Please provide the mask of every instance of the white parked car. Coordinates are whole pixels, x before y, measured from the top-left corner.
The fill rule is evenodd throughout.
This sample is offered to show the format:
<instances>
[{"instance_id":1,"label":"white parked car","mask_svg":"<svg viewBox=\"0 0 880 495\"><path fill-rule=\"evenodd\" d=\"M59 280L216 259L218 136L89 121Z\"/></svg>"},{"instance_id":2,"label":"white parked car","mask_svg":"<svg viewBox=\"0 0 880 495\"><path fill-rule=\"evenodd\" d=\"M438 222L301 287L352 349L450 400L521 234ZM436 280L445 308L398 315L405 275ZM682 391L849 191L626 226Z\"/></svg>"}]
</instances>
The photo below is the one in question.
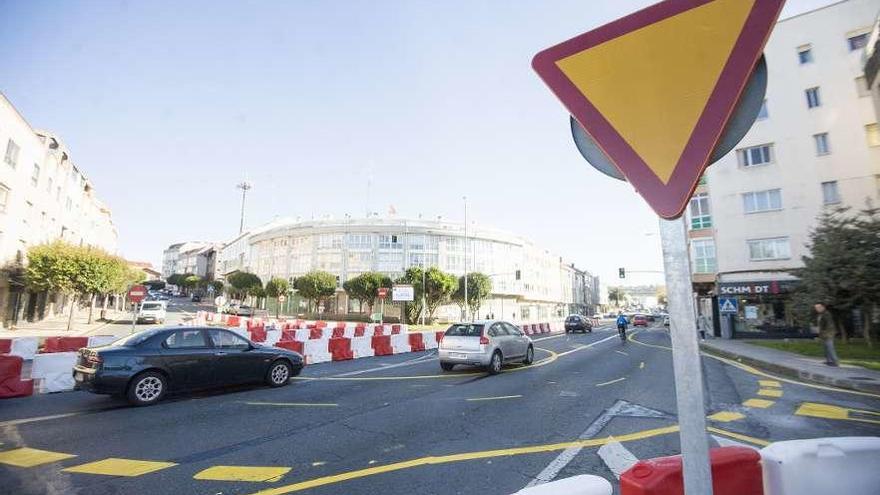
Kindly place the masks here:
<instances>
[{"instance_id":1,"label":"white parked car","mask_svg":"<svg viewBox=\"0 0 880 495\"><path fill-rule=\"evenodd\" d=\"M144 301L141 305L137 315L137 323L146 322L163 324L166 317L166 301Z\"/></svg>"}]
</instances>

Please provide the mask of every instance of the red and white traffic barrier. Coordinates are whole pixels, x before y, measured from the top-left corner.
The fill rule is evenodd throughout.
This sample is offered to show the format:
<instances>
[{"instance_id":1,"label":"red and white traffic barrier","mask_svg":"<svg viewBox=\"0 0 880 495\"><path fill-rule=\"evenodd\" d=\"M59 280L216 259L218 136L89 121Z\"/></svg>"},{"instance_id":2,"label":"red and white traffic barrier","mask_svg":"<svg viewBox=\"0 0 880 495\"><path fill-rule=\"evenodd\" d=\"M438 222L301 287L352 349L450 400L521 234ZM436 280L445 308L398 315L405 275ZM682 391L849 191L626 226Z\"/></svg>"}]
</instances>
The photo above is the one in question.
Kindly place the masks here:
<instances>
[{"instance_id":1,"label":"red and white traffic barrier","mask_svg":"<svg viewBox=\"0 0 880 495\"><path fill-rule=\"evenodd\" d=\"M31 372L31 378L35 379L36 389L41 393L47 393L71 390L74 388L74 383L72 371L77 359L77 352L70 351L66 352L61 352L39 353L34 356Z\"/></svg>"},{"instance_id":2,"label":"red and white traffic barrier","mask_svg":"<svg viewBox=\"0 0 880 495\"><path fill-rule=\"evenodd\" d=\"M32 379L22 379L23 357L16 355L12 355L8 354L0 354L0 398L7 398L29 396L33 394L33 390L34 384Z\"/></svg>"}]
</instances>

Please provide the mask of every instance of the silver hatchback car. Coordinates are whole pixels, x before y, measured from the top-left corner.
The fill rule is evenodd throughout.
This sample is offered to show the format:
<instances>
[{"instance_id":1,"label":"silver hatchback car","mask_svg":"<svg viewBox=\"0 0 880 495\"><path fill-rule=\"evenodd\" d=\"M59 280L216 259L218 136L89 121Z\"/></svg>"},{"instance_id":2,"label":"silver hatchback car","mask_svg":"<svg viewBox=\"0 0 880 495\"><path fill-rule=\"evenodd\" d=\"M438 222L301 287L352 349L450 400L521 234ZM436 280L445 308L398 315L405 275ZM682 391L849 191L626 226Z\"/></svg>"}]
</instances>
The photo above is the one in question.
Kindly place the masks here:
<instances>
[{"instance_id":1,"label":"silver hatchback car","mask_svg":"<svg viewBox=\"0 0 880 495\"><path fill-rule=\"evenodd\" d=\"M475 365L485 367L491 375L500 373L503 363L520 362L527 365L532 364L534 357L534 348L532 340L517 326L505 321L489 320L482 320L469 323L457 323L450 326L441 341L438 350L441 367L444 371L450 371L457 364Z\"/></svg>"}]
</instances>

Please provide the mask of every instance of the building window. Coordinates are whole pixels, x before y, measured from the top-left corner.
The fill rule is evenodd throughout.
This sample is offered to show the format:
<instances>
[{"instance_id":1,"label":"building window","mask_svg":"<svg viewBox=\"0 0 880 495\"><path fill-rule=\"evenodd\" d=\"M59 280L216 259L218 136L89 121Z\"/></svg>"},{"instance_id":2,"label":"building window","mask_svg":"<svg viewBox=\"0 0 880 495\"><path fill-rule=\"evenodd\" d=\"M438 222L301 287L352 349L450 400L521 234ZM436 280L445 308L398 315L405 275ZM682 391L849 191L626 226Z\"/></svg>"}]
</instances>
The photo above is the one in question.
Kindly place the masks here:
<instances>
[{"instance_id":1,"label":"building window","mask_svg":"<svg viewBox=\"0 0 880 495\"><path fill-rule=\"evenodd\" d=\"M39 182L40 173L40 169L39 165L35 163L33 166L32 174L31 179L32 186L37 187L37 186Z\"/></svg>"},{"instance_id":2,"label":"building window","mask_svg":"<svg viewBox=\"0 0 880 495\"><path fill-rule=\"evenodd\" d=\"M379 249L402 249L403 246L401 240L398 235L388 234L380 234L379 237Z\"/></svg>"},{"instance_id":3,"label":"building window","mask_svg":"<svg viewBox=\"0 0 880 495\"><path fill-rule=\"evenodd\" d=\"M19 153L20 149L18 145L10 138L8 141L4 159L5 163L13 167L16 167Z\"/></svg>"},{"instance_id":4,"label":"building window","mask_svg":"<svg viewBox=\"0 0 880 495\"><path fill-rule=\"evenodd\" d=\"M372 234L348 234L348 247L354 249L372 249Z\"/></svg>"},{"instance_id":5,"label":"building window","mask_svg":"<svg viewBox=\"0 0 880 495\"><path fill-rule=\"evenodd\" d=\"M867 143L869 147L875 147L880 146L880 127L877 123L873 123L865 126L866 136Z\"/></svg>"},{"instance_id":6,"label":"building window","mask_svg":"<svg viewBox=\"0 0 880 495\"><path fill-rule=\"evenodd\" d=\"M798 54L798 60L801 65L807 64L813 62L813 57L811 47L811 45L804 45L797 48Z\"/></svg>"},{"instance_id":7,"label":"building window","mask_svg":"<svg viewBox=\"0 0 880 495\"><path fill-rule=\"evenodd\" d=\"M823 205L828 205L837 204L841 202L840 198L837 181L828 181L821 184L822 189L823 201Z\"/></svg>"},{"instance_id":8,"label":"building window","mask_svg":"<svg viewBox=\"0 0 880 495\"><path fill-rule=\"evenodd\" d=\"M6 213L10 191L9 188L1 184L0 185L0 213Z\"/></svg>"},{"instance_id":9,"label":"building window","mask_svg":"<svg viewBox=\"0 0 880 495\"><path fill-rule=\"evenodd\" d=\"M781 189L773 189L767 190L750 192L743 194L743 199L744 211L746 214L778 210L782 209Z\"/></svg>"},{"instance_id":10,"label":"building window","mask_svg":"<svg viewBox=\"0 0 880 495\"><path fill-rule=\"evenodd\" d=\"M701 193L694 196L690 201L690 205L691 229L700 229L712 227L712 222L710 210L708 194L704 193Z\"/></svg>"},{"instance_id":11,"label":"building window","mask_svg":"<svg viewBox=\"0 0 880 495\"><path fill-rule=\"evenodd\" d=\"M768 118L769 116L767 104L767 100L765 99L764 99L761 106L758 114L756 120L763 120Z\"/></svg>"},{"instance_id":12,"label":"building window","mask_svg":"<svg viewBox=\"0 0 880 495\"><path fill-rule=\"evenodd\" d=\"M855 83L858 97L868 97L871 93L867 83L867 80L865 76L860 76L855 79Z\"/></svg>"},{"instance_id":13,"label":"building window","mask_svg":"<svg viewBox=\"0 0 880 495\"><path fill-rule=\"evenodd\" d=\"M343 236L340 234L321 234L318 239L318 249L341 249L343 242Z\"/></svg>"},{"instance_id":14,"label":"building window","mask_svg":"<svg viewBox=\"0 0 880 495\"><path fill-rule=\"evenodd\" d=\"M820 133L813 136L815 142L816 148L816 153L820 156L829 154L830 150L828 138L828 133Z\"/></svg>"},{"instance_id":15,"label":"building window","mask_svg":"<svg viewBox=\"0 0 880 495\"><path fill-rule=\"evenodd\" d=\"M741 166L746 167L770 164L773 156L772 150L773 145L769 143L768 145L764 145L741 149L737 151L738 158Z\"/></svg>"},{"instance_id":16,"label":"building window","mask_svg":"<svg viewBox=\"0 0 880 495\"><path fill-rule=\"evenodd\" d=\"M805 91L808 107L808 108L812 108L819 107L821 104L819 91L819 87L814 87L806 90Z\"/></svg>"},{"instance_id":17,"label":"building window","mask_svg":"<svg viewBox=\"0 0 880 495\"><path fill-rule=\"evenodd\" d=\"M751 261L781 260L790 258L790 246L788 237L766 239L748 240L747 243L749 251L749 257Z\"/></svg>"},{"instance_id":18,"label":"building window","mask_svg":"<svg viewBox=\"0 0 880 495\"><path fill-rule=\"evenodd\" d=\"M867 45L868 37L868 33L864 33L849 37L848 36L847 43L848 47L851 52L862 49Z\"/></svg>"},{"instance_id":19,"label":"building window","mask_svg":"<svg viewBox=\"0 0 880 495\"><path fill-rule=\"evenodd\" d=\"M695 273L713 273L717 271L714 239L709 238L707 239L692 239L691 244L694 265L693 269Z\"/></svg>"}]
</instances>

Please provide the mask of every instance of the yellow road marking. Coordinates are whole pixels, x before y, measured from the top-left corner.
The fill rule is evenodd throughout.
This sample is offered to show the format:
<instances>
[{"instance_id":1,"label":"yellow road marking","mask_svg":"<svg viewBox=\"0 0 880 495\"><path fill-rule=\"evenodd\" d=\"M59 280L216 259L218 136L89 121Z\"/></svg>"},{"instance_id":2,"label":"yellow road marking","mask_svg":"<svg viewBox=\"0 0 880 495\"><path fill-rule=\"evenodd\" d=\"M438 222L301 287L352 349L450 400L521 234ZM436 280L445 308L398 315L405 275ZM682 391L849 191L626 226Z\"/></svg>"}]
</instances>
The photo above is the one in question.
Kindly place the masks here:
<instances>
[{"instance_id":1,"label":"yellow road marking","mask_svg":"<svg viewBox=\"0 0 880 495\"><path fill-rule=\"evenodd\" d=\"M752 408L767 408L773 405L775 401L753 398L745 401L743 403L744 406Z\"/></svg>"},{"instance_id":2,"label":"yellow road marking","mask_svg":"<svg viewBox=\"0 0 880 495\"><path fill-rule=\"evenodd\" d=\"M599 387L608 385L622 381L626 380L625 376L617 379L602 383L596 384L596 387Z\"/></svg>"},{"instance_id":3,"label":"yellow road marking","mask_svg":"<svg viewBox=\"0 0 880 495\"><path fill-rule=\"evenodd\" d=\"M338 404L334 403L298 403L276 402L244 402L244 404L251 405L279 406L298 407L338 407Z\"/></svg>"},{"instance_id":4,"label":"yellow road marking","mask_svg":"<svg viewBox=\"0 0 880 495\"><path fill-rule=\"evenodd\" d=\"M739 440L751 443L754 445L762 446L762 447L770 445L771 442L761 439L713 427L707 427L707 431L708 431L722 435Z\"/></svg>"},{"instance_id":5,"label":"yellow road marking","mask_svg":"<svg viewBox=\"0 0 880 495\"><path fill-rule=\"evenodd\" d=\"M745 417L743 414L737 412L725 411L721 411L708 416L708 419L721 422L729 422L741 419Z\"/></svg>"},{"instance_id":6,"label":"yellow road marking","mask_svg":"<svg viewBox=\"0 0 880 495\"><path fill-rule=\"evenodd\" d=\"M5 464L14 466L27 468L63 460L76 457L76 455L23 447L21 448L0 452L0 464Z\"/></svg>"},{"instance_id":7,"label":"yellow road marking","mask_svg":"<svg viewBox=\"0 0 880 495\"><path fill-rule=\"evenodd\" d=\"M747 372L754 375L772 379L780 382L789 383L821 390L844 393L868 397L880 398L880 394L851 390L828 386L814 384L776 376L730 359L725 358L701 351L702 355L722 362ZM640 345L671 351L671 347L658 345L650 344L634 339L635 335L642 332L637 332L628 336L628 340Z\"/></svg>"},{"instance_id":8,"label":"yellow road marking","mask_svg":"<svg viewBox=\"0 0 880 495\"><path fill-rule=\"evenodd\" d=\"M779 381L773 380L759 380L759 385L762 387L774 387L779 388L781 387L781 383Z\"/></svg>"},{"instance_id":9,"label":"yellow road marking","mask_svg":"<svg viewBox=\"0 0 880 495\"><path fill-rule=\"evenodd\" d=\"M758 389L757 395L768 397L773 397L777 398L782 396L783 394L782 390L774 389Z\"/></svg>"},{"instance_id":10,"label":"yellow road marking","mask_svg":"<svg viewBox=\"0 0 880 495\"><path fill-rule=\"evenodd\" d=\"M271 467L249 466L212 466L194 475L193 479L202 480L233 481L268 482L278 481L292 469L288 467Z\"/></svg>"},{"instance_id":11,"label":"yellow road marking","mask_svg":"<svg viewBox=\"0 0 880 495\"><path fill-rule=\"evenodd\" d=\"M252 495L280 495L374 475L428 465L434 465L471 460L549 452L563 450L574 447L591 447L600 446L615 440L621 442L631 441L674 433L679 430L678 425L674 425L613 437L583 440L515 448L470 452L440 456L430 456L357 470L309 480L288 485L259 491Z\"/></svg>"},{"instance_id":12,"label":"yellow road marking","mask_svg":"<svg viewBox=\"0 0 880 495\"><path fill-rule=\"evenodd\" d=\"M510 395L508 396L485 397L479 398L471 398L465 399L468 401L481 401L498 400L518 398L522 398L522 395Z\"/></svg>"},{"instance_id":13,"label":"yellow road marking","mask_svg":"<svg viewBox=\"0 0 880 495\"><path fill-rule=\"evenodd\" d=\"M826 404L805 402L796 410L795 415L814 417L826 419L844 420L874 424L880 424L880 420L854 417L852 415L853 413L861 415L875 416L880 416L880 412L871 411L847 408Z\"/></svg>"},{"instance_id":14,"label":"yellow road marking","mask_svg":"<svg viewBox=\"0 0 880 495\"><path fill-rule=\"evenodd\" d=\"M109 458L102 460L62 469L63 472L81 473L113 476L134 477L168 468L177 465L177 463L116 458Z\"/></svg>"}]
</instances>

